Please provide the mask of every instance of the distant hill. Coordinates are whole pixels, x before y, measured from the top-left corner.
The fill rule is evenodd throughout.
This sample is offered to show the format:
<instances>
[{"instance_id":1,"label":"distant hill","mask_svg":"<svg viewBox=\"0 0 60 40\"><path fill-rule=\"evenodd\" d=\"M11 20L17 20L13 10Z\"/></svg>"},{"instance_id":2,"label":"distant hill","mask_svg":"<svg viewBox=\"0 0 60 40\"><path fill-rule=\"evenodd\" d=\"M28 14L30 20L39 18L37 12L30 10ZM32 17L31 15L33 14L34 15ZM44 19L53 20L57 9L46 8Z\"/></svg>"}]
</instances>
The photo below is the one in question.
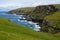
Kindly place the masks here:
<instances>
[{"instance_id":1,"label":"distant hill","mask_svg":"<svg viewBox=\"0 0 60 40\"><path fill-rule=\"evenodd\" d=\"M9 11L9 13L15 14L13 13L18 14L19 14L23 13L28 14L28 13L33 11L35 8L36 7L27 7L23 8L19 8L14 10Z\"/></svg>"}]
</instances>

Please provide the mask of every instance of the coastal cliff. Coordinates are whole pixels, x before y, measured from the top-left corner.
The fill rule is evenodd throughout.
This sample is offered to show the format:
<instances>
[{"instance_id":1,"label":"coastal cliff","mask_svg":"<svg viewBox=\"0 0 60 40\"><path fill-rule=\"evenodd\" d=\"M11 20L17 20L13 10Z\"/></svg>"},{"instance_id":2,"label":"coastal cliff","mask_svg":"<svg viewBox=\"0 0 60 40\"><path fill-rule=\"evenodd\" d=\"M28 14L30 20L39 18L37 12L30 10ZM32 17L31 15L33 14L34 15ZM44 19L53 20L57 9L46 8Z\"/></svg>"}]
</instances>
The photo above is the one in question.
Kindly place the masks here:
<instances>
[{"instance_id":1,"label":"coastal cliff","mask_svg":"<svg viewBox=\"0 0 60 40\"><path fill-rule=\"evenodd\" d=\"M59 32L60 32L60 19L59 21L60 17L59 19L60 15L59 13L60 11L60 5L58 4L54 5L43 5L35 7L30 7L32 8L28 7L30 8L24 8L20 9L22 8L10 11L9 12L9 13L16 14L21 14L22 13L27 14L27 17L30 17L28 18L35 22L39 22L41 27L42 27L41 31L46 32L54 33ZM21 10L22 10L22 11L21 12ZM19 11L19 12L18 13L18 11Z\"/></svg>"},{"instance_id":2,"label":"coastal cliff","mask_svg":"<svg viewBox=\"0 0 60 40\"><path fill-rule=\"evenodd\" d=\"M48 16L45 17L42 25L44 26L42 27L44 31L51 32L51 33L55 33L60 32L60 5L55 5L55 6L58 10L52 14Z\"/></svg>"}]
</instances>

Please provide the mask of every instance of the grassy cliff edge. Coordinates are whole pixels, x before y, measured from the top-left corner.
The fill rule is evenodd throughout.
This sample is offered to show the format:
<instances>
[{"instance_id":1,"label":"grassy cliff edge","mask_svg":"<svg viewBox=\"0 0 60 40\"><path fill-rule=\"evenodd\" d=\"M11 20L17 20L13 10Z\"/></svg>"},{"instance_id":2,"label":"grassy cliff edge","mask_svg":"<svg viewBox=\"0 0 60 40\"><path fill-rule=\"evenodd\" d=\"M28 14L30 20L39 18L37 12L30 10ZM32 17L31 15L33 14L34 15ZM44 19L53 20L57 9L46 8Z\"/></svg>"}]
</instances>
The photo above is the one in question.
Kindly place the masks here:
<instances>
[{"instance_id":1,"label":"grassy cliff edge","mask_svg":"<svg viewBox=\"0 0 60 40\"><path fill-rule=\"evenodd\" d=\"M56 34L52 35L52 34L41 32L37 32L32 30L28 28L26 28L22 26L18 25L8 21L8 19L2 18L0 18L0 40L60 40L59 32L58 34Z\"/></svg>"}]
</instances>

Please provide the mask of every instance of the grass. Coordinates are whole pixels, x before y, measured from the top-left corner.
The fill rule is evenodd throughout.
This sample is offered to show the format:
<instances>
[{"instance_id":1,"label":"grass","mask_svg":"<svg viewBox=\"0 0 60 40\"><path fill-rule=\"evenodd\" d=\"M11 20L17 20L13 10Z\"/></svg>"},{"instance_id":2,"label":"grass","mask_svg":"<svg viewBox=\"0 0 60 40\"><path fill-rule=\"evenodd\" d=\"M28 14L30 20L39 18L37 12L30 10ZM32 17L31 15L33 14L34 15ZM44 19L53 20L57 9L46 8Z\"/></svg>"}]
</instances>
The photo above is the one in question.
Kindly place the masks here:
<instances>
[{"instance_id":1,"label":"grass","mask_svg":"<svg viewBox=\"0 0 60 40\"><path fill-rule=\"evenodd\" d=\"M53 6L55 6L55 7L60 9L60 4L57 4Z\"/></svg>"},{"instance_id":2,"label":"grass","mask_svg":"<svg viewBox=\"0 0 60 40\"><path fill-rule=\"evenodd\" d=\"M35 9L34 7L28 7L24 8L16 9L18 10L22 10L20 11L26 12L31 11Z\"/></svg>"},{"instance_id":3,"label":"grass","mask_svg":"<svg viewBox=\"0 0 60 40\"><path fill-rule=\"evenodd\" d=\"M0 40L60 40L60 36L59 36L60 34L59 35L58 34L53 35L48 33L44 33L44 32L36 32L37 31L31 30L32 29L27 28L17 24L15 24L9 21L8 21L8 19L5 19L5 18L0 18ZM57 35L58 35L58 36Z\"/></svg>"},{"instance_id":4,"label":"grass","mask_svg":"<svg viewBox=\"0 0 60 40\"><path fill-rule=\"evenodd\" d=\"M51 26L51 24L57 27L58 28L60 28L60 5L55 5L56 8L58 8L58 11L46 17L45 16L46 21L48 21Z\"/></svg>"},{"instance_id":5,"label":"grass","mask_svg":"<svg viewBox=\"0 0 60 40\"><path fill-rule=\"evenodd\" d=\"M33 11L35 8L36 7L27 7L23 8L19 8L14 10L12 10L8 12L15 13L20 13L18 14L23 13L28 14L28 13Z\"/></svg>"}]
</instances>

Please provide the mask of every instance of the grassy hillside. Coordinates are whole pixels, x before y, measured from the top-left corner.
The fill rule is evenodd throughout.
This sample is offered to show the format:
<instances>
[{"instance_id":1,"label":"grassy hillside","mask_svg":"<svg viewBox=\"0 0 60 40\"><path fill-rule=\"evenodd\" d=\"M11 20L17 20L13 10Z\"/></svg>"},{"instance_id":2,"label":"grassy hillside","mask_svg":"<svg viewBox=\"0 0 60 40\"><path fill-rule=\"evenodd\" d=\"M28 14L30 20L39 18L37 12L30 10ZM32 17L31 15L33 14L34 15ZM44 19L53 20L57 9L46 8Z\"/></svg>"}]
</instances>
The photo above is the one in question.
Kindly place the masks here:
<instances>
[{"instance_id":1,"label":"grassy hillside","mask_svg":"<svg viewBox=\"0 0 60 40\"><path fill-rule=\"evenodd\" d=\"M0 40L60 40L60 34L59 33L57 34L53 34L53 35L48 33L38 32L32 30L28 28L26 28L22 26L18 25L8 21L8 20L4 18L0 18Z\"/></svg>"},{"instance_id":2,"label":"grassy hillside","mask_svg":"<svg viewBox=\"0 0 60 40\"><path fill-rule=\"evenodd\" d=\"M8 11L13 14L13 13L18 14L24 13L28 14L28 13L33 11L35 8L36 7L27 7L23 8L19 8L14 10Z\"/></svg>"},{"instance_id":3,"label":"grassy hillside","mask_svg":"<svg viewBox=\"0 0 60 40\"><path fill-rule=\"evenodd\" d=\"M53 6L55 6L55 7L60 9L60 4L57 4Z\"/></svg>"},{"instance_id":4,"label":"grassy hillside","mask_svg":"<svg viewBox=\"0 0 60 40\"><path fill-rule=\"evenodd\" d=\"M51 32L60 32L60 5L59 4L57 5L53 5L57 8L59 9L54 13L50 15L45 17L46 22L45 23L47 22L46 26L44 23L45 29L44 27L42 28L46 30L47 27L48 29L48 31Z\"/></svg>"},{"instance_id":5,"label":"grassy hillside","mask_svg":"<svg viewBox=\"0 0 60 40\"><path fill-rule=\"evenodd\" d=\"M55 24L55 26L60 28L59 23L60 25L60 10L57 11L57 12L53 14L48 16L45 18L47 22L48 20L50 23L51 25L51 23L54 24Z\"/></svg>"}]
</instances>

